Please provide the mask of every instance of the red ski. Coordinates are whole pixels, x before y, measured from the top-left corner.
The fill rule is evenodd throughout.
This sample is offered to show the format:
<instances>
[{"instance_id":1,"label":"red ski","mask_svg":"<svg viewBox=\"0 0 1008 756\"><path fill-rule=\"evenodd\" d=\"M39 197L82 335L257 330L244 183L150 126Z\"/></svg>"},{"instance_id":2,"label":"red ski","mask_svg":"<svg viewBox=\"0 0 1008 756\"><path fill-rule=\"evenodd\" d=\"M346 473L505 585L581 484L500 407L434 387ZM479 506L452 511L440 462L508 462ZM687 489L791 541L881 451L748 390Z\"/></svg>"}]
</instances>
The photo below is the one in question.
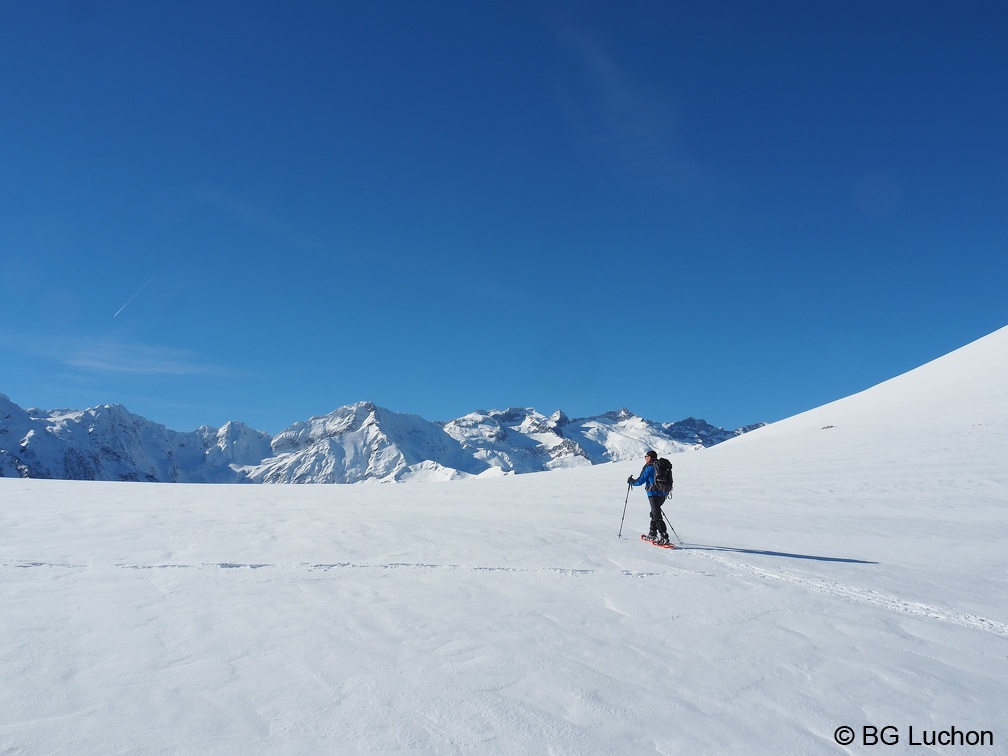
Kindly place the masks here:
<instances>
[{"instance_id":1,"label":"red ski","mask_svg":"<svg viewBox=\"0 0 1008 756\"><path fill-rule=\"evenodd\" d=\"M655 546L660 548L671 549L677 548L674 544L670 543L666 544L660 544L655 540L644 534L641 535L641 540L650 543Z\"/></svg>"}]
</instances>

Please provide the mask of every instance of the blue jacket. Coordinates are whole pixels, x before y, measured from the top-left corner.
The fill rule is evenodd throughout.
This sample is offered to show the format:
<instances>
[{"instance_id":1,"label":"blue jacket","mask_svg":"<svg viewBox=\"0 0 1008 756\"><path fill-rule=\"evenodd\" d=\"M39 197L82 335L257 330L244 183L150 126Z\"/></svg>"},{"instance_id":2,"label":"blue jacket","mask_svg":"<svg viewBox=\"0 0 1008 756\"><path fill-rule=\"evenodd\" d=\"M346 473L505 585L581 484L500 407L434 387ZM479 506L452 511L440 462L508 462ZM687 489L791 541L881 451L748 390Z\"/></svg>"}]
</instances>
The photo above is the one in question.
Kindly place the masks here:
<instances>
[{"instance_id":1,"label":"blue jacket","mask_svg":"<svg viewBox=\"0 0 1008 756\"><path fill-rule=\"evenodd\" d=\"M655 481L656 471L653 462L645 465L637 479L631 483L635 486L645 485L645 489L649 496L654 495L659 495L664 496L665 494L660 491L651 491L655 486Z\"/></svg>"}]
</instances>

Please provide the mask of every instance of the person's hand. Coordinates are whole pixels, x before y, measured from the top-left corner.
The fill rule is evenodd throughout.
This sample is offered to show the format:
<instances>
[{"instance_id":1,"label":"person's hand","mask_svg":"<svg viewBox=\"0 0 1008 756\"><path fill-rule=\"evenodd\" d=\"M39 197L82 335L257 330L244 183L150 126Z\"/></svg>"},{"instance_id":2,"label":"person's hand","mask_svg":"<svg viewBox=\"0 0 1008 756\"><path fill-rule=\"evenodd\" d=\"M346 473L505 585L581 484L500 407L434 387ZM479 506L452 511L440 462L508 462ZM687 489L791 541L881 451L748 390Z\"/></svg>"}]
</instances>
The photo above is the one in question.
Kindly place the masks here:
<instances>
[{"instance_id":1,"label":"person's hand","mask_svg":"<svg viewBox=\"0 0 1008 756\"><path fill-rule=\"evenodd\" d=\"M628 477L627 481L628 485L632 485L635 481L634 477L632 475Z\"/></svg>"}]
</instances>

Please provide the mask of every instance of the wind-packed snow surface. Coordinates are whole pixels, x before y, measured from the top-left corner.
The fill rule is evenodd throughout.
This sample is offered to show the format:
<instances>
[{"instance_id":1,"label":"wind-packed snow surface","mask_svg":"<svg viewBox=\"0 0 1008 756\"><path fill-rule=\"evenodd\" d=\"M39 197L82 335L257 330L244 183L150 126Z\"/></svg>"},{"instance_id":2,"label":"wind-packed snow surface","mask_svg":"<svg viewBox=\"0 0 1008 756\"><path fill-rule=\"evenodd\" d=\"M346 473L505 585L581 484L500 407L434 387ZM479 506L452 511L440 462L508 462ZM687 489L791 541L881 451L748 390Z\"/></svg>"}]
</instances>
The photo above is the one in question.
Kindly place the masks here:
<instances>
[{"instance_id":1,"label":"wind-packed snow surface","mask_svg":"<svg viewBox=\"0 0 1008 756\"><path fill-rule=\"evenodd\" d=\"M677 489L666 508L684 548L667 552L637 539L647 525L645 496L638 488L627 494L626 479L640 464L627 462L491 479L361 486L248 486L0 480L0 753L318 754L322 753L519 754L946 752L942 739L983 740L982 753L1008 753L1008 328L870 390L704 450L674 456Z\"/></svg>"}]
</instances>

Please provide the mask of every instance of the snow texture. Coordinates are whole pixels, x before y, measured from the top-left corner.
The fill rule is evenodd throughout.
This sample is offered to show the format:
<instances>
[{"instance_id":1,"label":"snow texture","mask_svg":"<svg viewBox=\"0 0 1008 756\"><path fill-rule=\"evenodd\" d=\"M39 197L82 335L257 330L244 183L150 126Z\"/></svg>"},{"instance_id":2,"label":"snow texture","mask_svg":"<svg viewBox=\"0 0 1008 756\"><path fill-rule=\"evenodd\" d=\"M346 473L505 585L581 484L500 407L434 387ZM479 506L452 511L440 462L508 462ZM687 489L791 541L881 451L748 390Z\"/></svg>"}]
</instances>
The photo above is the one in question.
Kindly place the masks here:
<instances>
[{"instance_id":1,"label":"snow texture","mask_svg":"<svg viewBox=\"0 0 1008 756\"><path fill-rule=\"evenodd\" d=\"M946 752L945 748L912 745L953 730L991 735L983 753L1008 753L1008 467L1008 328L872 389L718 445L675 457L676 490L666 510L684 546L668 552L639 542L648 509L641 489L627 492L625 478L639 470L639 460L427 485L241 486L0 479L0 753L409 754L866 753L866 726L900 739L887 753ZM290 435L291 449L313 441L307 426ZM842 725L853 728L854 743L838 746L834 736ZM469 425L493 432L486 417Z\"/></svg>"}]
</instances>

